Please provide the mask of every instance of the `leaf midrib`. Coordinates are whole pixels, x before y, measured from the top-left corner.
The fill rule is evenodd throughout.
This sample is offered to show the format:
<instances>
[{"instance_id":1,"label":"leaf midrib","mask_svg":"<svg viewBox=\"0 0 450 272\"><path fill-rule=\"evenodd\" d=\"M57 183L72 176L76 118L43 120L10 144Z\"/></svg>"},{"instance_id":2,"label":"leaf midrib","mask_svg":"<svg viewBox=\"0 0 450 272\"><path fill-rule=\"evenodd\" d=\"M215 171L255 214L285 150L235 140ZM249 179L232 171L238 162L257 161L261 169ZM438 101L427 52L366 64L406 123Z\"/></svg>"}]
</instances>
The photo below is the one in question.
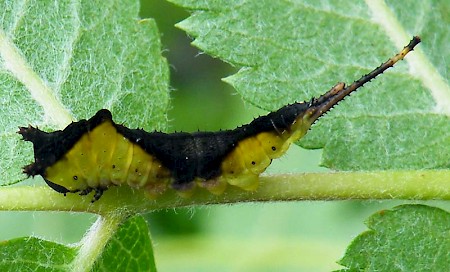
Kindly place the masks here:
<instances>
[{"instance_id":1,"label":"leaf midrib","mask_svg":"<svg viewBox=\"0 0 450 272\"><path fill-rule=\"evenodd\" d=\"M410 67L410 74L411 74L421 81L424 86L427 87L436 103L435 112L444 114L450 117L450 86L445 81L434 66L427 57L423 51L419 47L414 54L405 58ZM396 13L395 15L383 0L364 0L372 14L372 18L386 33L397 48L401 48L411 38L397 18Z\"/></svg>"}]
</instances>

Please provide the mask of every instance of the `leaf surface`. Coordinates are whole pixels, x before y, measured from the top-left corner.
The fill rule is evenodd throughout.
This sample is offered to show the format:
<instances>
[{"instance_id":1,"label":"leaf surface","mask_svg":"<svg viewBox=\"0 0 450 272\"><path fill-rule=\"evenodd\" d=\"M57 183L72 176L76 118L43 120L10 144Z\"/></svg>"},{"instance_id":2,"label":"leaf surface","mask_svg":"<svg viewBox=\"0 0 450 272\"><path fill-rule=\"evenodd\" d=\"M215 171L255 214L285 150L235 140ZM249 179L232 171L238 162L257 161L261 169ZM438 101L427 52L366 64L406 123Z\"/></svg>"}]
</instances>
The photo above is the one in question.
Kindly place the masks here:
<instances>
[{"instance_id":1,"label":"leaf surface","mask_svg":"<svg viewBox=\"0 0 450 272\"><path fill-rule=\"evenodd\" d=\"M444 60L449 58L448 42L450 30L449 18L444 11L448 9L448 1L386 1L353 2L333 1L262 1L254 0L230 1L206 0L202 1L182 0L170 0L191 10L193 15L177 25L195 38L193 44L207 53L242 68L238 73L223 80L234 86L246 101L267 110L275 110L285 104L306 100L324 93L341 80L348 84L367 73L398 52L414 34L421 36L424 42L400 63L347 99L320 120L300 143L304 148L324 148L322 164L333 169L352 170L448 168L450 161L450 88L448 80L449 63Z\"/></svg>"},{"instance_id":2,"label":"leaf surface","mask_svg":"<svg viewBox=\"0 0 450 272\"><path fill-rule=\"evenodd\" d=\"M94 267L94 271L156 271L155 261L153 255L153 250L149 231L147 223L142 216L134 216L126 221L110 239L98 261Z\"/></svg>"},{"instance_id":3,"label":"leaf surface","mask_svg":"<svg viewBox=\"0 0 450 272\"><path fill-rule=\"evenodd\" d=\"M134 0L120 1L58 1L51 3L44 1L16 1L2 0L0 6L0 84L0 125L3 129L0 133L1 148L0 153L0 172L6 183L23 177L20 168L31 161L32 150L29 143L24 144L16 133L18 126L26 126L30 124L46 129L62 129L73 120L91 118L101 107L112 110L115 121L133 127L143 127L149 130L165 128L167 123L167 110L169 101L168 84L168 66L165 59L161 56L159 36L155 22L151 20L142 20L138 18L139 2Z\"/></svg>"},{"instance_id":4,"label":"leaf surface","mask_svg":"<svg viewBox=\"0 0 450 272\"><path fill-rule=\"evenodd\" d=\"M34 237L25 237L0 242L0 267L1 271L22 271L26 270L39 271L76 271L80 270L78 261L85 262L86 258L90 258L89 253L81 258L76 257L77 254L81 254L80 247L67 246ZM148 226L142 216L134 216L123 223L111 237L105 237L108 241L104 249L100 249L100 254L93 257L98 257L93 267L87 267L92 271L156 271L156 269ZM93 246L87 250L94 250Z\"/></svg>"},{"instance_id":5,"label":"leaf surface","mask_svg":"<svg viewBox=\"0 0 450 272\"><path fill-rule=\"evenodd\" d=\"M76 249L52 242L43 240L35 237L26 237L0 242L0 271L68 271L69 266L75 255Z\"/></svg>"},{"instance_id":6,"label":"leaf surface","mask_svg":"<svg viewBox=\"0 0 450 272\"><path fill-rule=\"evenodd\" d=\"M418 205L405 205L389 210L381 211L371 216L366 223L370 230L359 235L349 247L340 264L347 267L344 271L447 271L450 260L450 216L448 212L434 207Z\"/></svg>"}]
</instances>

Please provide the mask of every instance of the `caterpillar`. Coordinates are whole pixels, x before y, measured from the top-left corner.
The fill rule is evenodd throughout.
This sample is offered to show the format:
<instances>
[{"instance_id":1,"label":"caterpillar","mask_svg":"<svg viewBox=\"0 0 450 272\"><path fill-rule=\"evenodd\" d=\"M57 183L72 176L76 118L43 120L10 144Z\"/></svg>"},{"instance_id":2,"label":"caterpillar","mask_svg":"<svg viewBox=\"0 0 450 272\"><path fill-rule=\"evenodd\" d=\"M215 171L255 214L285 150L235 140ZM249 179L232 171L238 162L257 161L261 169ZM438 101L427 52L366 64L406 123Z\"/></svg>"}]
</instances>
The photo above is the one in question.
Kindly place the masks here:
<instances>
[{"instance_id":1,"label":"caterpillar","mask_svg":"<svg viewBox=\"0 0 450 272\"><path fill-rule=\"evenodd\" d=\"M307 101L290 104L235 129L216 132L179 133L147 132L141 129L131 129L114 122L110 111L103 109L99 111L90 119L71 123L65 129L48 133L31 126L19 128L18 133L22 135L23 140L32 142L35 162L24 167L24 173L30 176L40 175L51 188L60 193L78 193L85 196L94 190L92 202L99 200L105 190L110 187L126 184L134 188L144 189L151 197L155 197L171 187L181 194L188 194L196 186L205 188L214 194L221 194L228 184L247 190L255 190L258 185L258 177L271 164L272 160L282 156L291 144L305 135L312 124L351 93L379 75L399 61L421 41L416 35L403 50L374 70L347 86L343 83L338 83L327 92L319 97Z\"/></svg>"}]
</instances>

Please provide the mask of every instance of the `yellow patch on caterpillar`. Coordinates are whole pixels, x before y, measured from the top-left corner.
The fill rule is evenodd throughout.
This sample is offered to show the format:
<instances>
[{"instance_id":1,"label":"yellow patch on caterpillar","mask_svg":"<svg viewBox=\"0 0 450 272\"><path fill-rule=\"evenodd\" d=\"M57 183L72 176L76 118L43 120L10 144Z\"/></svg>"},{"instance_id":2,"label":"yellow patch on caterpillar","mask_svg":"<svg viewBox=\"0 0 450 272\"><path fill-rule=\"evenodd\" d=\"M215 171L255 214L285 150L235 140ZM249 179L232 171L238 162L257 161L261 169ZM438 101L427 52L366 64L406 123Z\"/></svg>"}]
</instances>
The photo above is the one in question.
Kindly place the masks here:
<instances>
[{"instance_id":1,"label":"yellow patch on caterpillar","mask_svg":"<svg viewBox=\"0 0 450 272\"><path fill-rule=\"evenodd\" d=\"M89 132L84 134L76 144L58 161L53 165L46 169L45 178L72 191L77 190L83 190L87 188L106 188L112 185L121 185L125 183L135 188L142 188L144 185L149 187L151 183L170 184L171 180L171 175L169 171L162 166L160 162L146 152L136 144L133 143L117 132L116 129L110 121L105 121Z\"/></svg>"},{"instance_id":2,"label":"yellow patch on caterpillar","mask_svg":"<svg viewBox=\"0 0 450 272\"><path fill-rule=\"evenodd\" d=\"M272 159L276 158L285 153L289 146L289 143L275 132L263 132L249 138L247 138L237 143L235 149L226 156L221 165L222 175L225 177L234 177L244 173L250 172L254 174L261 174L270 164Z\"/></svg>"},{"instance_id":3,"label":"yellow patch on caterpillar","mask_svg":"<svg viewBox=\"0 0 450 272\"><path fill-rule=\"evenodd\" d=\"M270 164L272 159L277 158L284 154L291 143L284 138L289 137L288 133L284 134L280 134L277 132L263 132L251 137L243 140L237 143L235 149L226 156L221 165L222 174L221 179L232 185L237 186L246 190L255 190L258 185L258 177Z\"/></svg>"}]
</instances>

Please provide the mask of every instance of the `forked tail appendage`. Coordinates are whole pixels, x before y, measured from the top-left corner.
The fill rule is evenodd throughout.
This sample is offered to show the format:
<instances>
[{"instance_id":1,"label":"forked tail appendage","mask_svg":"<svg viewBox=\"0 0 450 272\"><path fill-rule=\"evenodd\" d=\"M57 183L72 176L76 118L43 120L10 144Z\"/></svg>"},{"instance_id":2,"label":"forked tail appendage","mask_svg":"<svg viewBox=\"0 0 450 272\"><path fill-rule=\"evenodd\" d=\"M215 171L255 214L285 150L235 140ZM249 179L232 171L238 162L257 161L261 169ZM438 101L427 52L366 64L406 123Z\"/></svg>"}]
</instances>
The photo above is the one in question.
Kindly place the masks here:
<instances>
[{"instance_id":1,"label":"forked tail appendage","mask_svg":"<svg viewBox=\"0 0 450 272\"><path fill-rule=\"evenodd\" d=\"M375 78L386 70L395 65L398 61L403 59L409 52L413 50L415 46L421 42L420 38L418 36L414 36L407 46L404 47L398 54L391 58L369 73L363 76L359 79L355 81L350 85L346 87L344 83L339 83L337 84L325 94L316 99L314 97L310 102L310 106L308 110L305 115L305 118L311 122L312 125L316 120L327 112L341 101L347 96L358 89L368 82Z\"/></svg>"}]
</instances>

